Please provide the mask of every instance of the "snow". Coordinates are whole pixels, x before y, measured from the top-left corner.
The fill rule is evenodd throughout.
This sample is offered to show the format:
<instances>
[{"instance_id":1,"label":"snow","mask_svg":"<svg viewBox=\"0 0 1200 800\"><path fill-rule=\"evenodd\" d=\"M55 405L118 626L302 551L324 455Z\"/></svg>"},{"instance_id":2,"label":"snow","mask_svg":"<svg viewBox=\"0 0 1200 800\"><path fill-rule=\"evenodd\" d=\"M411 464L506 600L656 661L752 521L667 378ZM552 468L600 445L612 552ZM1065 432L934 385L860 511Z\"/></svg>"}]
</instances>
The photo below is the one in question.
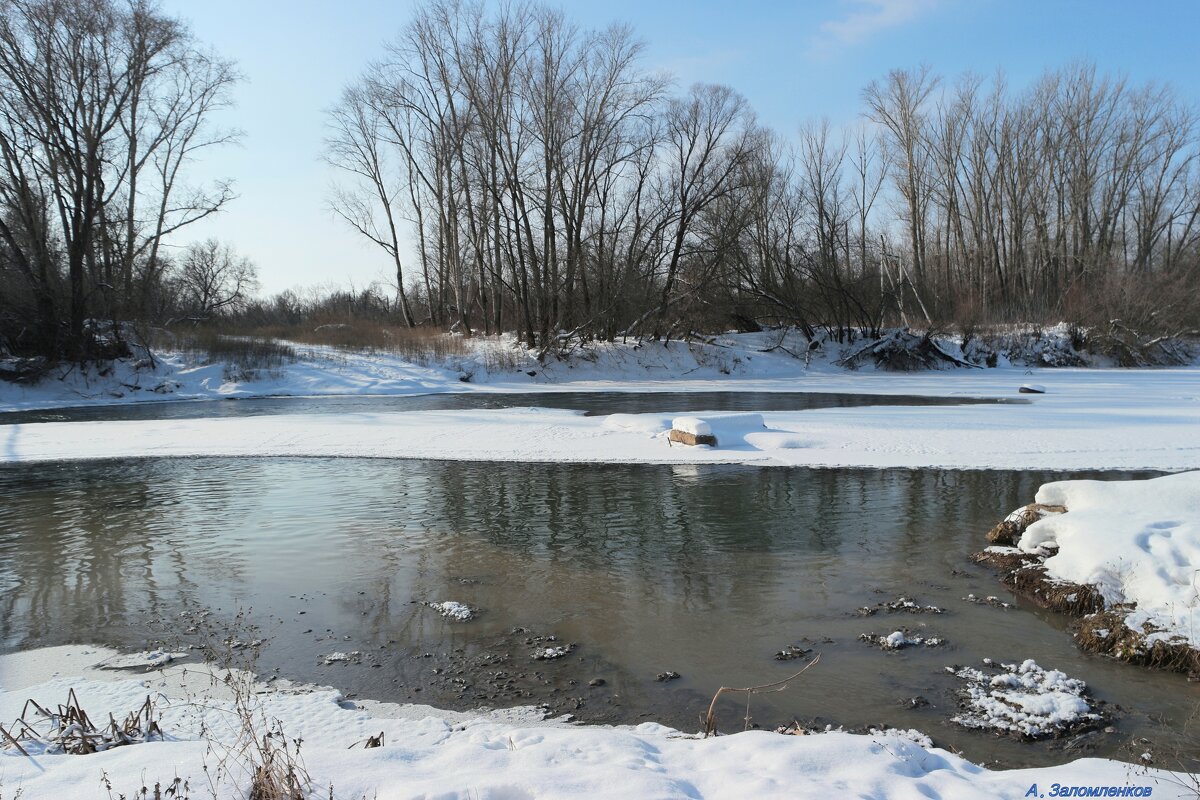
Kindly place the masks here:
<instances>
[{"instance_id":1,"label":"snow","mask_svg":"<svg viewBox=\"0 0 1200 800\"><path fill-rule=\"evenodd\" d=\"M139 669L146 671L162 667L176 660L185 658L188 654L156 650L116 655L100 663L97 668L117 670L135 670Z\"/></svg>"},{"instance_id":2,"label":"snow","mask_svg":"<svg viewBox=\"0 0 1200 800\"><path fill-rule=\"evenodd\" d=\"M0 382L0 411L74 405L272 396L403 395L452 392L661 391L769 391L1022 399L1020 403L928 407L880 406L746 414L695 413L690 416L710 426L720 443L714 448L671 447L666 436L676 418L666 414L618 414L592 417L557 409L516 409L304 415L0 426L0 460L8 462L142 456L344 456L560 462L687 463L751 463L764 465L1032 469L1152 469L1170 471L1200 468L1200 447L1189 444L1200 424L1200 368L1144 369L959 369L917 373L851 372L832 364L833 353L810 362L774 350L778 333L721 337L715 344L684 343L596 344L568 361L531 362L533 378L519 370L483 374L469 358L426 367L386 353L364 354L298 345L299 360L253 382L227 382L221 364L188 366L180 356L170 356L154 371L135 371L122 362L107 378L77 372L30 387ZM1028 373L1036 373L1046 395L1018 395ZM787 341L786 348L803 354L802 342ZM161 396L152 390L170 384L173 393Z\"/></svg>"},{"instance_id":3,"label":"snow","mask_svg":"<svg viewBox=\"0 0 1200 800\"><path fill-rule=\"evenodd\" d=\"M1055 545L1058 552L1044 561L1049 578L1096 586L1107 605L1134 603L1137 607L1125 617L1128 627L1142 633L1144 624L1161 632L1151 635L1150 640L1176 638L1200 647L1200 592L1197 579L1200 566L1200 472L1190 472L1139 481L1066 481L1044 484L1037 494L1037 502L1066 506L1067 513L1043 518L1029 526L1018 544L1024 552L1038 552Z\"/></svg>"},{"instance_id":4,"label":"snow","mask_svg":"<svg viewBox=\"0 0 1200 800\"><path fill-rule=\"evenodd\" d=\"M1191 444L1200 425L1200 370L1122 372L1119 382L1102 382L1094 375L1066 375L1059 390L1029 403L930 407L883 406L766 412L756 415L701 415L719 437L717 448L671 447L666 437L673 418L665 413L586 416L576 411L540 408L266 416L132 421L54 422L0 426L0 461L12 462L158 456L328 456L560 462L661 463L751 463L760 465L1030 469L1142 469L1179 470L1200 468L1200 446ZM955 388L983 395L990 386L937 372L937 378L910 379L908 390L942 394ZM864 380L864 390L881 386Z\"/></svg>"},{"instance_id":5,"label":"snow","mask_svg":"<svg viewBox=\"0 0 1200 800\"><path fill-rule=\"evenodd\" d=\"M411 798L526 797L678 797L719 798L806 796L894 798L929 797L1024 797L1032 784L1152 786L1155 798L1185 796L1165 771L1133 769L1121 762L1087 758L1054 767L992 772L935 747L920 732L887 730L860 736L839 731L792 737L758 730L702 740L650 722L634 727L575 726L559 721L508 721L494 715L446 715L429 708L378 704L368 710L347 702L334 690L316 689L255 694L254 717L277 721L287 736L303 739L302 761L320 797L332 786L337 797ZM51 677L31 686L12 683L8 657L0 660L0 719L15 719L28 697L46 706L62 702L73 687L90 717L103 720L141 706L149 693L155 697L166 740L125 746L86 756L35 753L30 759L10 749L0 753L0 781L6 794L105 800L111 796L99 779L107 773L115 792L131 794L139 787L180 777L189 781L193 793L208 796L208 774L216 774L214 758L235 743L227 686L218 680L208 695L180 685L198 675L175 668L136 680L109 680L93 674ZM246 796L246 778L236 771L215 789L219 796ZM365 750L360 743L384 732L386 745ZM200 738L202 725L215 742ZM81 658L65 659L75 667Z\"/></svg>"},{"instance_id":6,"label":"snow","mask_svg":"<svg viewBox=\"0 0 1200 800\"><path fill-rule=\"evenodd\" d=\"M999 368L900 373L865 368L853 372L836 364L847 348L827 341L819 351L808 352L808 341L794 333L773 331L754 334L729 334L702 341L588 343L560 361L552 357L539 364L511 338L479 337L468 342L471 355L446 357L441 363L416 363L388 352L353 352L331 347L290 343L298 358L275 370L258 370L255 380L229 380L226 374L243 372L221 363L198 363L179 353L160 353L153 370L144 362L116 362L107 375L65 367L37 386L0 382L0 411L105 404L286 396L405 395L449 392L623 391L700 391L723 390L851 392L880 395L914 394L1013 397L1031 374L1040 377L1039 387L1055 393L1064 386L1087 385L1100 391L1142 381L1142 376L1190 374L1188 392L1196 399L1196 368L1153 370L1017 367L1002 359ZM1068 330L1051 331L1041 342L1070 340ZM504 371L493 366L499 350L515 365Z\"/></svg>"},{"instance_id":7,"label":"snow","mask_svg":"<svg viewBox=\"0 0 1200 800\"><path fill-rule=\"evenodd\" d=\"M696 417L678 417L673 419L671 425L672 429L685 433L689 433L698 436L711 436L713 433L711 425L706 421Z\"/></svg>"},{"instance_id":8,"label":"snow","mask_svg":"<svg viewBox=\"0 0 1200 800\"><path fill-rule=\"evenodd\" d=\"M991 676L977 668L965 667L951 671L965 683L962 691L963 711L950 719L965 727L1015 733L1030 738L1039 738L1055 735L1083 725L1098 722L1102 717L1094 712L1085 695L1087 687L1083 681L1069 677L1059 670L1044 669L1030 658L1019 664L1002 664L999 673Z\"/></svg>"},{"instance_id":9,"label":"snow","mask_svg":"<svg viewBox=\"0 0 1200 800\"><path fill-rule=\"evenodd\" d=\"M446 601L442 602L434 602L426 604L431 608L443 616L455 621L467 621L473 619L476 615L476 610L464 604L454 601Z\"/></svg>"},{"instance_id":10,"label":"snow","mask_svg":"<svg viewBox=\"0 0 1200 800\"><path fill-rule=\"evenodd\" d=\"M942 645L944 640L937 637L908 636L905 632L897 630L887 635L878 635L871 633L864 633L859 636L860 640L879 646L881 649L893 651L915 646L937 647Z\"/></svg>"},{"instance_id":11,"label":"snow","mask_svg":"<svg viewBox=\"0 0 1200 800\"><path fill-rule=\"evenodd\" d=\"M813 466L1039 469L1152 469L1170 471L1200 468L1200 446L1189 445L1200 422L1200 368L1143 369L963 369L895 374L869 369L853 372L834 365L836 350L807 359L804 340L771 332L718 337L709 343L594 343L565 361L523 362L508 372L487 371L485 350L505 345L484 339L476 356L452 358L436 366L424 366L387 353L349 353L331 348L296 345L299 359L255 381L229 382L222 364L188 365L180 355L166 357L154 371L119 363L108 377L76 371L32 387L0 382L0 411L76 405L274 396L403 395L452 392L661 391L771 391L1023 399L1022 403L927 407L875 406L747 415L694 413L719 438L717 448L671 447L665 434L675 420L665 413L587 417L564 410L421 411L330 416L284 415L268 417L0 426L0 460L8 462L134 456L345 456L565 462L724 463ZM1033 373L1047 390L1046 395L1019 395L1017 389Z\"/></svg>"},{"instance_id":12,"label":"snow","mask_svg":"<svg viewBox=\"0 0 1200 800\"><path fill-rule=\"evenodd\" d=\"M555 660L564 657L573 651L574 645L552 646L538 649L531 654L531 658L535 660Z\"/></svg>"}]
</instances>

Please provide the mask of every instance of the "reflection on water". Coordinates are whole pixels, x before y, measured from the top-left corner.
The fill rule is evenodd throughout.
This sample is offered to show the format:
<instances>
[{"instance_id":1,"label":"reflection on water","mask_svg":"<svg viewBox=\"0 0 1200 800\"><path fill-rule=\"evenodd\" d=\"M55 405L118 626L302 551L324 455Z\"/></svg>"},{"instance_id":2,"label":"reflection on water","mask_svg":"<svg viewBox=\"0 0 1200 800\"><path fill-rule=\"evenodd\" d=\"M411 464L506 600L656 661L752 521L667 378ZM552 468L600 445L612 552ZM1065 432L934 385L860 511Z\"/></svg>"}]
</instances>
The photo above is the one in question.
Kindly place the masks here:
<instances>
[{"instance_id":1,"label":"reflection on water","mask_svg":"<svg viewBox=\"0 0 1200 800\"><path fill-rule=\"evenodd\" d=\"M1027 764L1066 759L1074 754L998 740L950 727L953 681L943 668L989 657L1007 660L1030 658L1086 679L1100 697L1125 707L1116 735L1099 738L1100 752L1111 753L1132 734L1159 735L1157 717L1181 726L1191 689L1180 676L1151 673L1078 653L1060 617L1032 609L1003 610L964 603L965 594L1003 594L994 577L966 560L998 517L1031 498L1039 484L1059 474L920 470L827 470L701 466L557 465L320 459L210 459L38 465L0 468L0 647L9 650L66 642L95 642L135 647L175 626L185 608L214 608L219 616L249 607L270 638L260 666L387 700L435 700L413 692L430 678L423 652L452 651L523 626L577 642L589 668L601 670L621 702L592 717L634 722L649 716L690 729L716 686L761 684L787 676L795 665L771 658L777 650L807 638L823 653L822 663L789 692L755 700L755 717L766 722L819 718L850 726L884 723L921 729L976 758ZM950 648L885 654L856 641L858 634L921 625L949 640ZM937 617L856 617L853 611L904 594L951 611ZM479 620L453 626L414 601L450 599L485 609ZM380 668L321 666L320 654L350 648L372 653ZM653 679L662 670L679 671L684 679L664 685ZM931 701L930 708L905 709L900 702L918 695Z\"/></svg>"},{"instance_id":2,"label":"reflection on water","mask_svg":"<svg viewBox=\"0 0 1200 800\"><path fill-rule=\"evenodd\" d=\"M530 393L449 393L403 396L271 397L221 401L172 401L0 413L0 425L37 422L162 419L363 412L486 409L537 407L577 410L592 414L633 413L677 413L707 411L788 411L838 407L888 406L929 406L1028 402L1020 398L990 399L965 397L881 396L841 393L716 391L694 392L554 392Z\"/></svg>"}]
</instances>

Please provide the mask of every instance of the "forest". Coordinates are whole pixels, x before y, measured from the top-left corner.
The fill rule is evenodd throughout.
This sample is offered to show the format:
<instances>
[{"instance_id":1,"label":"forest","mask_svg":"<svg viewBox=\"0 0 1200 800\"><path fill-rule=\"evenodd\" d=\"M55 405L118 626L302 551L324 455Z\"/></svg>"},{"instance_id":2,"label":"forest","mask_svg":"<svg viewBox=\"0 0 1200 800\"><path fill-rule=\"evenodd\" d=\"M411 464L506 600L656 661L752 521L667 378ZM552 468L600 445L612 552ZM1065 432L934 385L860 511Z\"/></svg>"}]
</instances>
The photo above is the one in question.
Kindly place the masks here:
<instances>
[{"instance_id":1,"label":"forest","mask_svg":"<svg viewBox=\"0 0 1200 800\"><path fill-rule=\"evenodd\" d=\"M83 361L120 354L123 338L162 328L201 326L233 331L268 325L301 325L357 313L390 325L486 335L509 331L542 355L568 341L684 336L782 325L843 340L896 328L972 330L986 325L1067 321L1082 327L1115 327L1160 337L1191 336L1200 325L1200 152L1196 111L1167 84L1136 84L1080 61L1046 72L1027 86L1011 86L1003 74L943 76L922 65L894 69L861 89L861 117L848 128L813 119L790 131L770 131L735 87L710 84L682 85L646 65L645 46L629 24L587 31L555 7L522 2L497 8L456 0L428 1L331 105L325 158L340 177L329 210L376 247L391 284L325 294L257 296L254 266L229 242L189 240L189 226L217 212L237 214L232 184L194 184L188 170L210 148L231 144L240 134L220 124L239 73L176 20L143 0L0 0L0 354Z\"/></svg>"}]
</instances>

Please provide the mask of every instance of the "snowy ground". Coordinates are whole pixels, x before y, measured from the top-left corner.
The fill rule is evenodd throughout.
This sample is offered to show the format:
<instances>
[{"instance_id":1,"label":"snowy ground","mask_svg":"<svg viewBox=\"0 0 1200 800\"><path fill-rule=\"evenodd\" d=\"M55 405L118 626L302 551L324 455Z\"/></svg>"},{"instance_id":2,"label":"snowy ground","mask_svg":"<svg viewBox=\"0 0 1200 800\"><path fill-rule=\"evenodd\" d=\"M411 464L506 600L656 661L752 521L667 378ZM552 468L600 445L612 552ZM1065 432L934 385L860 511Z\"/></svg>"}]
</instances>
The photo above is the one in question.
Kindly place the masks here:
<instances>
[{"instance_id":1,"label":"snowy ground","mask_svg":"<svg viewBox=\"0 0 1200 800\"><path fill-rule=\"evenodd\" d=\"M707 344L595 345L564 362L530 363L503 374L488 374L484 358L453 359L437 368L419 366L388 354L354 354L321 347L299 347L300 360L251 382L226 383L222 364L186 367L180 357L168 358L156 371L133 371L125 364L106 377L75 373L28 388L0 382L0 411L75 405L253 396L392 395L445 392L616 391L787 391L1028 399L1030 404L947 407L871 407L764 413L765 430L736 432L713 449L670 446L665 435L671 418L657 414L587 417L563 410L433 411L329 417L290 416L144 422L57 423L0 428L0 460L11 461L132 456L260 455L394 457L536 461L685 463L722 462L820 466L1180 470L1200 467L1200 369L1032 369L1008 366L898 374L866 369L854 373L834 364L834 352L805 361L800 343L788 340L781 351L777 334L746 334ZM1031 382L1045 386L1045 395L1018 395L1018 387Z\"/></svg>"},{"instance_id":2,"label":"snowy ground","mask_svg":"<svg viewBox=\"0 0 1200 800\"><path fill-rule=\"evenodd\" d=\"M920 734L853 735L839 732L806 736L751 732L700 740L654 724L616 728L575 726L559 722L481 715L448 715L423 707L374 705L369 711L341 701L332 689L307 692L271 692L255 696L255 718L279 721L287 737L303 737L302 758L318 795L345 798L414 798L705 797L1022 798L1074 787L1130 787L1138 791L1125 796L1184 797L1188 778L1108 760L1083 759L1057 767L993 773L943 750L922 746ZM202 670L175 667L150 675L102 674L86 666L112 654L97 648L56 648L0 658L0 719L15 719L29 697L48 707L63 702L72 687L91 718L121 717L154 695L168 741L130 745L86 756L53 754L31 745L29 758L10 748L0 755L0 792L27 797L109 798L100 778L106 774L115 792L131 793L141 786L180 777L189 780L193 796L207 796L206 764L212 774L221 755L234 743L229 693L219 686L209 691ZM247 779L234 769L235 780L217 788L221 797L245 797ZM366 750L361 743L383 731L386 745ZM204 742L197 731L206 724L212 741Z\"/></svg>"},{"instance_id":3,"label":"snowy ground","mask_svg":"<svg viewBox=\"0 0 1200 800\"><path fill-rule=\"evenodd\" d=\"M724 390L841 392L888 395L902 394L1012 396L1023 383L1047 384L1052 392L1066 375L1069 383L1103 391L1109 386L1120 387L1147 371L1115 369L1062 369L1011 365L1003 358L998 369L955 369L917 373L888 373L867 367L855 372L838 365L838 360L855 346L829 343L810 354L802 336L771 333L726 335L702 342L591 343L560 360L551 358L541 365L511 340L478 339L472 356L452 356L432 365L415 364L396 354L351 352L326 346L293 344L298 358L276 370L257 369L255 380L230 380L228 364L201 363L177 353L162 353L154 369L122 361L107 374L62 367L37 385L25 386L0 381L0 411L87 405L278 396L405 395L446 392L625 391L701 391ZM1199 393L1194 372L1190 390L1193 401ZM1046 342L1062 344L1062 332ZM498 361L511 365L497 372Z\"/></svg>"},{"instance_id":4,"label":"snowy ground","mask_svg":"<svg viewBox=\"0 0 1200 800\"><path fill-rule=\"evenodd\" d=\"M763 428L746 425L747 415L693 414L719 438L717 448L672 446L665 435L673 420L667 413L590 417L554 408L29 424L0 426L0 462L151 456L346 456L564 462L717 463L826 466L1073 469L1200 470L1200 370L1034 369L1008 367L909 374L855 372L766 350L771 341L742 337L738 346L602 347L590 358L493 376L477 361L424 368L387 355L367 356L306 347L300 361L250 383L227 383L222 365L186 366L177 358L155 371L121 369L109 376L75 374L31 388L0 384L0 410L156 400L286 395L399 394L458 391L792 391L1016 398L1020 384L1041 383L1047 394L1027 396L1030 404L923 407L886 406L761 413ZM990 772L952 755L893 735L859 736L841 733L802 737L755 732L707 740L692 739L656 725L622 728L578 727L495 714L474 716L373 705L370 711L344 708L332 690L300 694L270 693L260 698L266 714L280 718L288 734L305 738L304 761L319 787L333 783L338 797L787 796L930 797L1022 797L1053 792L1052 786L1147 786L1156 797L1188 796L1187 791L1118 761L1084 760L1049 769ZM173 740L125 747L92 756L0 755L0 798L24 789L24 797L109 797L98 781L105 771L119 793L179 774L202 786L207 747L197 736L198 712L167 679L114 680L86 670L92 656L60 654L31 668L13 661L29 654L0 658L0 724L14 718L27 697L57 705L73 685L93 717L132 710L150 690L175 698L163 721ZM1181 491L1128 498L1124 517L1101 503L1105 491L1074 482L1046 502L1066 502L1069 514L1032 526L1111 518L1132 541L1112 539L1154 570L1186 571L1198 559L1195 478L1178 477ZM1061 557L1087 550L1068 526L1039 532L1059 542ZM1062 577L1077 581L1088 563L1064 557ZM1121 579L1110 586L1143 603L1142 585ZM387 747L346 749L384 730ZM204 702L218 719L226 699L218 695Z\"/></svg>"},{"instance_id":5,"label":"snowy ground","mask_svg":"<svg viewBox=\"0 0 1200 800\"><path fill-rule=\"evenodd\" d=\"M1030 396L1031 403L924 407L883 406L762 413L766 428L719 435L717 448L672 445L665 436L673 418L665 413L587 417L578 412L555 409L467 410L166 420L23 424L0 427L0 460L9 462L143 456L343 456L558 462L743 463L774 465L1028 469L1150 469L1172 471L1200 468L1200 369L1165 370L1057 370L1039 376L1048 393ZM821 386L825 391L881 391L940 395L1013 396L1020 376L1005 371L911 375L842 375L794 380L788 388ZM721 414L698 414L712 425L720 428ZM749 388L742 380L720 388Z\"/></svg>"},{"instance_id":6,"label":"snowy ground","mask_svg":"<svg viewBox=\"0 0 1200 800\"><path fill-rule=\"evenodd\" d=\"M1096 586L1107 605L1137 604L1127 615L1124 623L1133 631L1155 630L1147 638L1148 645L1158 640L1184 642L1200 648L1200 471L1141 481L1064 481L1043 485L1037 495L1037 502L1065 506L1068 513L1045 517L1029 526L1018 543L1026 552L1040 552L1042 547L1053 546L1058 551L1044 562L1049 578Z\"/></svg>"}]
</instances>

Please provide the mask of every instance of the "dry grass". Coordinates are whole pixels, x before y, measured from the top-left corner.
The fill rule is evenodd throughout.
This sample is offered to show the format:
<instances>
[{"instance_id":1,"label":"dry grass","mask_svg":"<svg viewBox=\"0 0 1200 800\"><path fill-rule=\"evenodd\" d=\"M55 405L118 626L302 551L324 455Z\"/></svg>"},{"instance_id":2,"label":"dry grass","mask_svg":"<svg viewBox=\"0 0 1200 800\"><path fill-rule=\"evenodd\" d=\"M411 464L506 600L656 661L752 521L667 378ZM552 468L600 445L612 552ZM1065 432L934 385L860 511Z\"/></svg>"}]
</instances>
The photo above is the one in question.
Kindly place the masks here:
<instances>
[{"instance_id":1,"label":"dry grass","mask_svg":"<svg viewBox=\"0 0 1200 800\"><path fill-rule=\"evenodd\" d=\"M1079 622L1075 637L1081 649L1152 668L1200 676L1200 650L1183 641L1171 642L1158 640L1148 643L1149 631L1136 631L1126 625L1125 620L1132 606L1107 606L1096 586L1056 580L1049 577L1043 562L1054 553L1028 553L1002 546L990 548L971 557L974 562L988 566L1000 572L1000 581L1011 589L1044 608L1078 618ZM1062 507L1031 504L993 528L988 535L989 541L1010 542L1021 535L1026 527L1046 513L1066 513Z\"/></svg>"},{"instance_id":2,"label":"dry grass","mask_svg":"<svg viewBox=\"0 0 1200 800\"><path fill-rule=\"evenodd\" d=\"M1094 586L1054 580L1047 577L1045 568L1039 564L1035 564L1011 571L1002 577L1001 581L1016 592L1025 596L1044 608L1073 616L1081 616L1098 612L1104 608L1104 602L1099 592Z\"/></svg>"},{"instance_id":3,"label":"dry grass","mask_svg":"<svg viewBox=\"0 0 1200 800\"><path fill-rule=\"evenodd\" d=\"M1085 616L1081 622L1076 638L1080 647L1086 651L1109 656L1133 663L1157 669L1200 675L1200 651L1184 642L1168 642L1160 640L1148 643L1146 633L1133 630L1126 625L1125 619L1131 607L1118 606Z\"/></svg>"},{"instance_id":4,"label":"dry grass","mask_svg":"<svg viewBox=\"0 0 1200 800\"><path fill-rule=\"evenodd\" d=\"M971 557L974 562L985 565L1002 572L1000 580L1013 591L1024 596L1044 608L1073 616L1082 616L1104 610L1104 600L1094 586L1055 580L1048 577L1042 564L1047 556L1005 548L990 548Z\"/></svg>"},{"instance_id":5,"label":"dry grass","mask_svg":"<svg viewBox=\"0 0 1200 800\"><path fill-rule=\"evenodd\" d=\"M107 792L110 800L189 800L191 788L189 782L176 776L169 782L155 781L152 787L143 777L140 787L127 794L115 790L110 775L102 772L101 785Z\"/></svg>"},{"instance_id":6,"label":"dry grass","mask_svg":"<svg viewBox=\"0 0 1200 800\"><path fill-rule=\"evenodd\" d=\"M65 703L52 710L44 707L32 699L27 701L19 718L7 729L0 725L0 738L4 746L32 758L30 751L54 754L87 755L104 751L117 747L164 739L164 735L156 717L155 703L150 696L137 708L127 714L120 721L111 713L107 723L97 725L83 707L74 690L70 689ZM172 780L148 782L143 774L138 787L128 794L114 790L113 782L106 772L102 772L100 782L111 800L189 800L190 783L176 775ZM21 797L22 792L19 788L12 800Z\"/></svg>"},{"instance_id":7,"label":"dry grass","mask_svg":"<svg viewBox=\"0 0 1200 800\"><path fill-rule=\"evenodd\" d=\"M1184 642L1147 641L1147 632L1136 631L1125 625L1125 617L1131 609L1125 605L1107 608L1098 590L1094 586L1054 580L1047 577L1043 563L1044 557L1026 553L990 550L974 555L973 560L1001 571L1000 581L1017 593L1045 608L1080 619L1075 639L1082 650L1157 669L1200 675L1200 651Z\"/></svg>"},{"instance_id":8,"label":"dry grass","mask_svg":"<svg viewBox=\"0 0 1200 800\"><path fill-rule=\"evenodd\" d=\"M783 691L788 688L788 684L820 661L819 653L796 673L780 681L757 686L740 688L728 687L720 687L714 695L704 719L703 733L705 738L717 734L716 707L721 696L726 693L744 693L746 697L744 720L744 730L749 730L751 726L750 701L755 694L772 693Z\"/></svg>"},{"instance_id":9,"label":"dry grass","mask_svg":"<svg viewBox=\"0 0 1200 800\"><path fill-rule=\"evenodd\" d=\"M245 331L246 335L307 344L328 346L355 352L381 352L395 354L414 359L439 360L472 354L466 337L426 327L411 328L368 321L356 321L346 323L310 324L287 326L279 325L256 328Z\"/></svg>"},{"instance_id":10,"label":"dry grass","mask_svg":"<svg viewBox=\"0 0 1200 800\"><path fill-rule=\"evenodd\" d=\"M971 558L972 562L993 568L998 571L1010 572L1040 561L1035 555L1019 551L1014 548L990 548L984 551L974 554Z\"/></svg>"},{"instance_id":11,"label":"dry grass","mask_svg":"<svg viewBox=\"0 0 1200 800\"><path fill-rule=\"evenodd\" d=\"M501 337L474 336L468 337L428 327L412 328L364 320L345 323L309 324L187 329L172 332L156 331L155 347L185 352L208 363L224 361L250 371L277 370L297 357L295 345L323 346L354 353L385 353L424 366L461 368L468 373L479 364L491 372L509 372L524 368L530 361L529 355L512 342Z\"/></svg>"},{"instance_id":12,"label":"dry grass","mask_svg":"<svg viewBox=\"0 0 1200 800\"><path fill-rule=\"evenodd\" d=\"M228 335L209 328L195 328L171 332L159 329L154 332L152 348L178 351L194 362L206 364L219 363L224 365L224 378L228 381L248 381L258 379L264 372L276 378L286 365L295 361L297 356L294 348L287 344L259 336Z\"/></svg>"},{"instance_id":13,"label":"dry grass","mask_svg":"<svg viewBox=\"0 0 1200 800\"><path fill-rule=\"evenodd\" d=\"M156 720L154 703L149 695L141 706L127 714L120 723L111 713L107 723L96 726L80 703L74 689L69 689L66 703L53 710L45 708L31 698L27 701L20 716L7 731L0 725L0 734L8 747L12 747L28 757L26 745L38 744L48 752L83 755L99 752L113 748L163 738L163 733Z\"/></svg>"},{"instance_id":14,"label":"dry grass","mask_svg":"<svg viewBox=\"0 0 1200 800\"><path fill-rule=\"evenodd\" d=\"M1036 503L1032 503L1014 512L995 526L986 536L987 540L992 544L1013 546L1029 526L1046 516L1065 513L1065 507Z\"/></svg>"}]
</instances>

